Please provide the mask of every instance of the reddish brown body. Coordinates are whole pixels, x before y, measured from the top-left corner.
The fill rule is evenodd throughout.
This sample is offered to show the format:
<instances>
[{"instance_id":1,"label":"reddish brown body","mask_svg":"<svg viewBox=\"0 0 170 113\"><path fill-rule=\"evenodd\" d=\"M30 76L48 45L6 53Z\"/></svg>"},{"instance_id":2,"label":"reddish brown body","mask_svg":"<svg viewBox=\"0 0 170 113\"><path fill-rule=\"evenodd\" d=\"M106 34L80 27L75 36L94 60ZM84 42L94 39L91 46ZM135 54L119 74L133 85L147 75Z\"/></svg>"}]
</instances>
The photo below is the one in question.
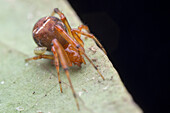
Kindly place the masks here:
<instances>
[{"instance_id":1,"label":"reddish brown body","mask_svg":"<svg viewBox=\"0 0 170 113\"><path fill-rule=\"evenodd\" d=\"M56 38L60 43L60 44L64 46L64 45L68 43L60 34L55 28L54 26L59 25L60 25L67 33L66 28L62 21L57 18L52 16L47 16L49 17L44 17L42 18L34 25L33 30L33 37L37 45L41 47L47 47L47 50L50 51L51 51L52 44L51 46L52 40Z\"/></svg>"},{"instance_id":2,"label":"reddish brown body","mask_svg":"<svg viewBox=\"0 0 170 113\"><path fill-rule=\"evenodd\" d=\"M84 46L84 44L80 37L82 35L86 36L95 40L100 47L103 51L105 53L106 53L105 49L103 47L94 35L90 34L89 31L88 27L84 25L80 25L77 29L72 29L69 24L66 18L62 12L58 9L56 7L51 15L51 16L44 17L39 20L35 25L33 29L33 37L36 43L39 47L35 48L34 52L37 56L30 58L26 59L26 61L42 59L42 58L47 59L53 60L55 64L57 72L59 85L60 85L60 89L61 93L63 92L61 82L59 70L59 65L60 63L65 72L69 82L70 86L71 89L76 102L77 107L79 110L79 104L77 98L77 96L72 85L68 69L68 66L72 66L72 62L76 65L81 66L82 63L86 64L84 60L83 56L87 58L87 59L92 65L96 70L98 73L102 78L104 81L104 76L100 73L98 69L88 57L85 53ZM53 55L49 55L45 54L46 49L47 50L53 52ZM59 19L55 17L54 16L55 13L59 15L61 19ZM84 28L87 32L80 31Z\"/></svg>"},{"instance_id":3,"label":"reddish brown body","mask_svg":"<svg viewBox=\"0 0 170 113\"><path fill-rule=\"evenodd\" d=\"M37 45L41 47L47 47L47 50L50 51L51 51L52 44L52 40L55 39L57 39L62 46L65 50L72 64L73 62L74 64L79 66L80 67L83 62L82 60L82 56L78 53L79 52L70 45L72 44L69 44L55 28L56 25L58 25L64 30L65 30L66 33L67 31L66 27L61 20L53 16L46 16L48 17L44 17L39 20L34 26L33 31L33 37Z\"/></svg>"}]
</instances>

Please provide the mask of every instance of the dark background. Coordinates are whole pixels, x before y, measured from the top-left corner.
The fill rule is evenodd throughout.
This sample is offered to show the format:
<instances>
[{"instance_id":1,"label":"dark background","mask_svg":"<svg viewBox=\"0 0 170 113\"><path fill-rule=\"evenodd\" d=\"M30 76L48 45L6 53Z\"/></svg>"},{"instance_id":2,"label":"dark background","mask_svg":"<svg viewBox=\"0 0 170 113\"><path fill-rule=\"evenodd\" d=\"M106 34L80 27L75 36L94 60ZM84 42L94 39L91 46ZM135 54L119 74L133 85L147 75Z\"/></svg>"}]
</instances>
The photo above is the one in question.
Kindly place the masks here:
<instances>
[{"instance_id":1,"label":"dark background","mask_svg":"<svg viewBox=\"0 0 170 113\"><path fill-rule=\"evenodd\" d=\"M145 113L150 113L165 112L167 109L160 109L165 106L166 101L168 101L168 96L166 87L168 86L164 80L168 73L168 68L170 55L168 54L170 50L170 38L165 36L165 37L160 35L160 21L161 15L160 8L160 4L158 0L139 1L137 0L68 0L83 22L83 23L89 26L90 30L100 41L104 46L108 53L109 58L119 73L122 80L128 90L132 95L137 104L143 109Z\"/></svg>"}]
</instances>

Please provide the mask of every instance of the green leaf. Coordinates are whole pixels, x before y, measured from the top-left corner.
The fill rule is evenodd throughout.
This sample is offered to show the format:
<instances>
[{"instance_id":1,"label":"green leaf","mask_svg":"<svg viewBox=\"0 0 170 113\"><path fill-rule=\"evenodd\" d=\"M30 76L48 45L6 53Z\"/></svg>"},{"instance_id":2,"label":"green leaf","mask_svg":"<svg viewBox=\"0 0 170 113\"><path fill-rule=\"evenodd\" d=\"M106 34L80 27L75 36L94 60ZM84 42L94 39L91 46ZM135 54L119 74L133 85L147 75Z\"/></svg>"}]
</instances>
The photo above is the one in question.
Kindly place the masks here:
<instances>
[{"instance_id":1,"label":"green leaf","mask_svg":"<svg viewBox=\"0 0 170 113\"><path fill-rule=\"evenodd\" d=\"M0 3L1 10L0 11L1 18L0 19L0 54L1 52L0 61L0 113L17 113L21 112L26 113L34 113L38 112L49 113L66 113L70 112L93 113L101 113L105 112L110 113L141 113L141 110L134 102L122 83L117 72L111 63L108 58L96 45L91 39L84 40L86 53L92 59L96 59L95 63L98 67L100 71L107 80L103 81L96 71L88 61L86 65L82 65L82 69L74 66L69 69L70 74L73 85L78 96L78 100L80 105L80 111L78 111L66 76L64 72L60 67L61 80L62 80L63 93L60 93L56 70L55 68L49 60L43 60L32 61L28 63L25 63L24 60L29 57L34 56L33 51L36 46L32 38L32 30L33 26L37 20L44 16L50 15L53 9L57 7L65 14L72 27L76 27L82 24L77 16L70 6L67 1L63 0L1 0Z\"/></svg>"}]
</instances>

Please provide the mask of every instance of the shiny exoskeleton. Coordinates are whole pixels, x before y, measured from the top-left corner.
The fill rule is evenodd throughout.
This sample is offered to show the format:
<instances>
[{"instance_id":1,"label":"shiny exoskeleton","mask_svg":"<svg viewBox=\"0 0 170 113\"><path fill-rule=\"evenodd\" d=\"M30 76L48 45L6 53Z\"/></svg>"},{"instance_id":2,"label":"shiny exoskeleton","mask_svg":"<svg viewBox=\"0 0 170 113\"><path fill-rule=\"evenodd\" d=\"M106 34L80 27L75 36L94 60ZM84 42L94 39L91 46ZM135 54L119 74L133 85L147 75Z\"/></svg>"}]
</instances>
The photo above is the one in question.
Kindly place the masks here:
<instances>
[{"instance_id":1,"label":"shiny exoskeleton","mask_svg":"<svg viewBox=\"0 0 170 113\"><path fill-rule=\"evenodd\" d=\"M30 58L26 59L26 61L41 59L49 59L54 61L56 67L58 78L59 86L60 84L60 89L61 93L63 92L61 82L59 70L59 65L60 63L65 72L69 82L70 86L71 89L76 102L77 107L79 110L79 104L77 98L77 96L73 87L72 84L69 73L68 68L74 64L80 67L82 63L86 64L85 60L84 60L83 56L87 58L87 59L97 71L98 73L102 78L104 81L104 76L100 73L98 69L89 58L85 53L84 46L84 44L80 37L83 35L87 37L91 38L98 44L105 54L106 54L106 52L102 45L100 43L95 36L90 33L88 27L84 25L80 25L77 29L72 29L63 13L57 8L55 8L51 15L51 16L44 17L39 20L34 26L33 31L33 37L35 41L38 46L34 50L34 52L37 56ZM46 50L49 51L53 52L53 55L49 55L45 54ZM54 16L55 13L59 15L60 19ZM88 32L83 32L82 29L86 30Z\"/></svg>"},{"instance_id":2,"label":"shiny exoskeleton","mask_svg":"<svg viewBox=\"0 0 170 113\"><path fill-rule=\"evenodd\" d=\"M81 55L78 52L78 50L74 49L71 44L70 44L61 36L60 32L57 31L55 27L57 25L61 27L66 33L67 31L66 27L61 20L56 17L52 16L46 16L48 17L44 17L39 20L34 26L33 31L33 37L36 43L39 47L47 47L47 50L50 51L51 51L51 48L53 44L52 45L52 40L55 39L57 39L62 46L66 52L68 56L70 59L71 63L75 63L74 64L79 66L80 67L83 62L82 59L83 59Z\"/></svg>"}]
</instances>

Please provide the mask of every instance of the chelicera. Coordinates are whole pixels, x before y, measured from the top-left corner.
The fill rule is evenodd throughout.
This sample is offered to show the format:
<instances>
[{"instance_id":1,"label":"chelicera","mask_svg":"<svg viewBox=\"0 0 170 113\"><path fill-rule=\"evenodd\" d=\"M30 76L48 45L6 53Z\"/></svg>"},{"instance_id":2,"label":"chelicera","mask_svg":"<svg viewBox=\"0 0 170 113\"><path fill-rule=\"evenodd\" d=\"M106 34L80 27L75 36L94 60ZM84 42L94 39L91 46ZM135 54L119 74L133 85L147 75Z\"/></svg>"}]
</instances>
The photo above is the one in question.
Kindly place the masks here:
<instances>
[{"instance_id":1,"label":"chelicera","mask_svg":"<svg viewBox=\"0 0 170 113\"><path fill-rule=\"evenodd\" d=\"M104 52L106 55L106 51L100 43L95 36L90 33L89 34L89 29L88 27L84 25L80 25L77 29L72 29L63 13L57 8L55 8L51 15L51 16L44 17L39 20L34 26L33 31L33 37L38 47L35 48L34 52L37 56L30 58L26 59L26 61L41 59L49 59L54 60L58 76L58 80L60 87L61 94L63 92L62 90L62 86L59 71L59 65L60 63L65 72L69 82L72 92L76 102L77 107L79 110L79 105L76 94L71 81L68 69L68 67L72 66L72 64L76 65L80 67L82 63L86 64L85 60L84 60L83 56L87 58L87 59L97 71L104 81L104 78L98 69L88 57L85 52L84 48L84 44L80 37L83 35L87 37L92 38L100 47ZM44 53L47 51L49 51L53 52L53 55L48 55ZM55 13L59 15L60 19L54 16ZM84 29L88 32L83 32L82 29Z\"/></svg>"}]
</instances>

